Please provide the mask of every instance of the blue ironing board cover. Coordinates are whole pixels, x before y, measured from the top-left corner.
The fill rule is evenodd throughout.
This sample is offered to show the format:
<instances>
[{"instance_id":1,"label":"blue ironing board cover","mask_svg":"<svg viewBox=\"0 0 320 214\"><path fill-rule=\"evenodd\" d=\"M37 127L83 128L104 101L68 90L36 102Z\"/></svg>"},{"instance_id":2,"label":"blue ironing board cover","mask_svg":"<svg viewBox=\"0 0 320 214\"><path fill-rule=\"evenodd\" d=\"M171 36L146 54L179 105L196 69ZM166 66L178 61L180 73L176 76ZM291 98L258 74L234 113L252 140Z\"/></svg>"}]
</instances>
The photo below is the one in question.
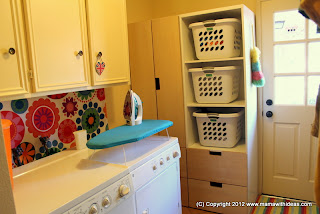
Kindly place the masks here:
<instances>
[{"instance_id":1,"label":"blue ironing board cover","mask_svg":"<svg viewBox=\"0 0 320 214\"><path fill-rule=\"evenodd\" d=\"M104 132L96 136L87 142L87 147L91 149L101 149L113 147L117 146L138 141L157 133L173 125L173 121L163 120L143 120L140 125L130 126L126 125L120 126L110 130Z\"/></svg>"}]
</instances>

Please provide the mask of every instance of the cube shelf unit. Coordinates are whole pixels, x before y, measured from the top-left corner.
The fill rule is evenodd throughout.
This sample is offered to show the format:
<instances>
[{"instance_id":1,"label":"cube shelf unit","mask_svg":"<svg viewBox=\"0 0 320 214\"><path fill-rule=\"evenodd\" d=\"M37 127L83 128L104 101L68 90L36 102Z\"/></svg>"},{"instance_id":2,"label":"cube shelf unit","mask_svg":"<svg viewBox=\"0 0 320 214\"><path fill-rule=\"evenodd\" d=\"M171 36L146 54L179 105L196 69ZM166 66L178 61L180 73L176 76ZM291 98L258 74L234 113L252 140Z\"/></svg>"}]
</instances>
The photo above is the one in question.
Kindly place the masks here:
<instances>
[{"instance_id":1,"label":"cube shelf unit","mask_svg":"<svg viewBox=\"0 0 320 214\"><path fill-rule=\"evenodd\" d=\"M203 11L180 15L180 34L184 97L185 122L186 136L188 181L189 195L189 206L195 208L194 200L204 200L208 201L217 200L222 201L239 200L247 202L254 202L258 194L258 153L257 120L257 88L251 84L251 77L250 50L253 46L255 40L254 36L255 28L254 13L244 5L233 6ZM241 21L242 37L241 55L238 57L208 60L200 60L196 58L192 32L189 28L189 24L207 20L222 19L225 18L236 18ZM196 120L193 116L193 112L202 108L207 108L210 107L219 107L228 108L233 107L245 109L245 127L242 139L235 147L231 148L205 147L200 144L199 140ZM240 85L240 91L239 96L235 101L225 104L204 104L196 102L193 88L192 75L187 71L191 68L204 67L209 67L223 66L241 66ZM244 208L232 208L197 208L200 209L224 213L245 213L250 212L250 209ZM218 187L209 189L210 196L204 196L200 191L204 190L201 185L212 185L218 183ZM198 167L194 161L205 164L207 168ZM238 198L233 196L239 192L241 192ZM221 166L230 167L230 169L221 168ZM219 173L214 175L209 173ZM236 177L231 178L231 174Z\"/></svg>"}]
</instances>

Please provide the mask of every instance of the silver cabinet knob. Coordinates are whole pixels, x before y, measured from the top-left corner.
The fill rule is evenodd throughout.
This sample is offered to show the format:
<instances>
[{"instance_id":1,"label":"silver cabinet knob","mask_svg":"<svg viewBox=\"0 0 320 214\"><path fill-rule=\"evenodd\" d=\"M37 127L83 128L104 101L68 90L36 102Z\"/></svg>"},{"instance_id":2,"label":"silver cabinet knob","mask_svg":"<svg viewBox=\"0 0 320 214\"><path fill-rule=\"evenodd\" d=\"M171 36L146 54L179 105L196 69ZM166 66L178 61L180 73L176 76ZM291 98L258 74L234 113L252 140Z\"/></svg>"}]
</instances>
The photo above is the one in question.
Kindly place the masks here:
<instances>
[{"instance_id":1,"label":"silver cabinet knob","mask_svg":"<svg viewBox=\"0 0 320 214\"><path fill-rule=\"evenodd\" d=\"M15 50L14 48L9 48L8 52L10 55L14 55L16 51Z\"/></svg>"},{"instance_id":2,"label":"silver cabinet knob","mask_svg":"<svg viewBox=\"0 0 320 214\"><path fill-rule=\"evenodd\" d=\"M80 50L77 55L78 56L83 56L83 52L84 51Z\"/></svg>"}]
</instances>

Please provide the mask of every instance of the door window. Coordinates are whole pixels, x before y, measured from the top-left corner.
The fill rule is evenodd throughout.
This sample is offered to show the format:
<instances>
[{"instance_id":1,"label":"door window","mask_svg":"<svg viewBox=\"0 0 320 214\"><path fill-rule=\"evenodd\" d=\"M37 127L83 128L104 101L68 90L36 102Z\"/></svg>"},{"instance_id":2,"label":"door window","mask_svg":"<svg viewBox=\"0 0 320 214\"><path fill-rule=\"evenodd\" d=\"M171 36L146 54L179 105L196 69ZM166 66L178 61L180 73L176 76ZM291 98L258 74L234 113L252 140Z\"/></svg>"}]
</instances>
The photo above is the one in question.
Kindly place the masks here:
<instances>
[{"instance_id":1,"label":"door window","mask_svg":"<svg viewBox=\"0 0 320 214\"><path fill-rule=\"evenodd\" d=\"M320 64L319 60L320 50L320 33L317 33L317 26L313 21L306 19L296 10L289 11L274 12L274 43L273 47L274 55L274 100L276 105L314 105L316 98L320 81Z\"/></svg>"}]
</instances>

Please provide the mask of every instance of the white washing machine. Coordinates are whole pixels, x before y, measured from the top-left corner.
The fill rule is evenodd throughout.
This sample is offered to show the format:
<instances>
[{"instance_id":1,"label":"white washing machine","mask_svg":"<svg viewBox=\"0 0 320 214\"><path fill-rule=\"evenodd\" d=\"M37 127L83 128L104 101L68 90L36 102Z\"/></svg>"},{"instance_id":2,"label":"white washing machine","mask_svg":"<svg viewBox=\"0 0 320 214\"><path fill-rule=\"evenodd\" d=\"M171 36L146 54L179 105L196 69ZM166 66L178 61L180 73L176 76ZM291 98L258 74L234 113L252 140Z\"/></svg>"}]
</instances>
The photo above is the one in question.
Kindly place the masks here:
<instances>
[{"instance_id":1,"label":"white washing machine","mask_svg":"<svg viewBox=\"0 0 320 214\"><path fill-rule=\"evenodd\" d=\"M94 151L85 149L80 151L68 150L59 153L15 169L14 174L14 194L17 214L42 214L46 213L59 214L181 214L180 172L179 167L180 150L177 138L153 136L137 142L107 149Z\"/></svg>"},{"instance_id":2,"label":"white washing machine","mask_svg":"<svg viewBox=\"0 0 320 214\"><path fill-rule=\"evenodd\" d=\"M157 136L153 136L137 142L98 151L91 156L91 160L95 160L101 162L117 164L128 168L133 182L133 186L135 193L136 214L182 214L181 205L180 176L179 161L181 154L177 138Z\"/></svg>"},{"instance_id":3,"label":"white washing machine","mask_svg":"<svg viewBox=\"0 0 320 214\"><path fill-rule=\"evenodd\" d=\"M93 151L85 149L80 151L73 150L67 150L46 158L15 169L14 172L14 195L17 214L45 214L49 213L58 214L135 214L136 207L133 183L127 167L90 160L88 158Z\"/></svg>"}]
</instances>

